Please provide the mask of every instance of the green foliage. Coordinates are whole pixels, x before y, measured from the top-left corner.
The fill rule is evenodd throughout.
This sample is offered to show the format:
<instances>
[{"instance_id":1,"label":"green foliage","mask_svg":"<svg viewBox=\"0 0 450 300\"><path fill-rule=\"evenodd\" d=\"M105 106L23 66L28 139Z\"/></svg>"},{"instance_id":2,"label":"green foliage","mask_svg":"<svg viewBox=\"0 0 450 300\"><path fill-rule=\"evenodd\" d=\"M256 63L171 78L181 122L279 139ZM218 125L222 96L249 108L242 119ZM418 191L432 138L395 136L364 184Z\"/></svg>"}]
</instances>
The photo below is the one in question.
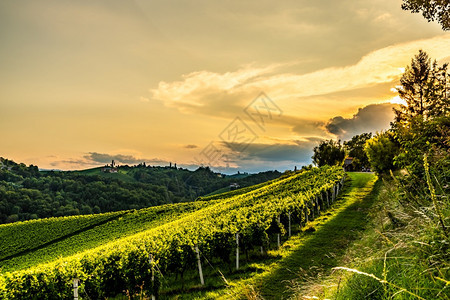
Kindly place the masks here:
<instances>
[{"instance_id":1,"label":"green foliage","mask_svg":"<svg viewBox=\"0 0 450 300\"><path fill-rule=\"evenodd\" d=\"M443 31L450 30L450 11L449 4L448 0L430 0L426 1L422 0L403 0L402 6L401 6L403 10L408 10L414 13L420 13L421 11L423 17L429 22L433 21L437 21L442 27Z\"/></svg>"},{"instance_id":2,"label":"green foliage","mask_svg":"<svg viewBox=\"0 0 450 300\"><path fill-rule=\"evenodd\" d=\"M372 133L361 133L363 134L353 136L351 140L343 142L346 149L348 156L353 158L350 168L355 171L360 171L360 170L369 168L370 164L366 153L364 149L367 139L368 140L372 137Z\"/></svg>"},{"instance_id":3,"label":"green foliage","mask_svg":"<svg viewBox=\"0 0 450 300\"><path fill-rule=\"evenodd\" d=\"M0 239L2 243L0 247L0 261L6 260L5 258L13 256L19 253L32 250L53 242L63 237L69 236L78 232L86 230L92 227L111 220L124 214L124 212L115 212L95 216L93 215L69 217L64 217L48 219L34 220L13 224L6 224L0 225Z\"/></svg>"},{"instance_id":4,"label":"green foliage","mask_svg":"<svg viewBox=\"0 0 450 300\"><path fill-rule=\"evenodd\" d=\"M317 146L313 149L314 153L312 157L314 164L319 167L327 165L332 166L337 165L342 166L344 160L346 155L343 145L341 145L340 141L337 142L333 140L323 141Z\"/></svg>"},{"instance_id":5,"label":"green foliage","mask_svg":"<svg viewBox=\"0 0 450 300\"><path fill-rule=\"evenodd\" d=\"M449 142L450 122L450 116L443 116L424 121L421 116L415 116L409 120L407 126L398 126L395 128L396 138L399 142L401 146L401 151L396 158L396 163L400 166L407 168L410 173L420 177L424 177L424 170L422 160L423 155L427 154L431 156L442 156L442 153L448 152L450 148Z\"/></svg>"},{"instance_id":6,"label":"green foliage","mask_svg":"<svg viewBox=\"0 0 450 300\"><path fill-rule=\"evenodd\" d=\"M157 269L164 273L173 272L181 275L195 264L194 245L198 245L202 253L219 254L223 260L235 242L232 237L240 232L240 239L248 248L265 243L266 237L260 229L268 230L274 219L288 212L296 214L304 209L307 203L314 200L316 195L329 190L336 184L340 183L344 174L340 167L317 168L273 181L257 189L241 194L209 202L195 202L185 205L206 205L203 208L183 215L170 221L161 222L146 230L71 256L65 256L53 262L39 265L27 270L3 273L0 277L0 294L4 299L28 298L32 296L40 299L57 298L69 298L71 292L70 283L72 278L77 277L81 279L81 286L92 298L103 298L121 293L125 289L136 291L136 286L142 285L147 295L158 288L147 281L153 269L148 262L148 254L152 254L157 264ZM45 280L27 280L38 276L45 276ZM216 241L223 238L230 244L224 246L224 240Z\"/></svg>"},{"instance_id":7,"label":"green foliage","mask_svg":"<svg viewBox=\"0 0 450 300\"><path fill-rule=\"evenodd\" d=\"M449 75L447 72L447 63L442 66L438 66L436 62L431 63L430 59L426 53L420 50L418 55L413 58L410 66L407 67L400 81L401 85L398 89L399 96L406 102L407 106L401 105L400 108L395 110L396 118L392 125L392 129L401 147L401 151L399 155L396 159L396 164L401 167L407 168L410 173L423 178L424 172L422 158L424 154L428 154L432 156L437 152L448 152L450 147L448 134L450 131L450 86Z\"/></svg>"},{"instance_id":8,"label":"green foliage","mask_svg":"<svg viewBox=\"0 0 450 300\"><path fill-rule=\"evenodd\" d=\"M400 98L406 102L406 105L400 105L400 109L394 109L396 116L396 122L407 122L414 117L421 116L423 120L445 115L449 113L449 90L448 84L447 64L438 67L436 60L432 63L427 53L419 49L419 53L412 59L411 64L407 66L400 80L400 85L397 89Z\"/></svg>"},{"instance_id":9,"label":"green foliage","mask_svg":"<svg viewBox=\"0 0 450 300\"><path fill-rule=\"evenodd\" d=\"M155 167L140 165L134 167L122 166L118 168L118 173L103 173L100 168L78 172L55 172L51 171L39 172L38 168L32 165L28 167L23 164L17 164L10 160L0 158L0 220L0 224L36 218L56 217L143 208L162 204L192 201L198 197L224 187L228 187L230 183L235 182L244 187L280 177L281 173L274 171L262 172L258 174L241 174L239 178L224 176L213 172L208 168L200 168L195 171L185 169L169 167Z\"/></svg>"},{"instance_id":10,"label":"green foliage","mask_svg":"<svg viewBox=\"0 0 450 300\"><path fill-rule=\"evenodd\" d=\"M366 141L365 150L366 153L373 170L378 174L388 174L390 170L395 170L394 159L399 152L399 146L394 137L394 134L390 131L386 131L378 134L372 138Z\"/></svg>"}]
</instances>

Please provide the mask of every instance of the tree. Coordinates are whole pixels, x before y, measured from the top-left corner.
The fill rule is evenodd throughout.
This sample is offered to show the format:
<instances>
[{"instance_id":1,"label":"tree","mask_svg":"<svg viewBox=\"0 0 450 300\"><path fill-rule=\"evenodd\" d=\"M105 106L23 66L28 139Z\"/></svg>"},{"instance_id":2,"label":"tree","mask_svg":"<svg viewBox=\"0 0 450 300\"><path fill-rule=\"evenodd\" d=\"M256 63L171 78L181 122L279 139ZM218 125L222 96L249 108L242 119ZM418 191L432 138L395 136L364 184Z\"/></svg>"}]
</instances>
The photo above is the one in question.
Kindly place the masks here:
<instances>
[{"instance_id":1,"label":"tree","mask_svg":"<svg viewBox=\"0 0 450 300\"><path fill-rule=\"evenodd\" d=\"M366 153L373 170L378 174L387 174L391 170L395 170L394 162L394 158L398 155L400 147L398 143L395 139L394 133L391 131L387 131L385 132L379 133L371 139L367 140L364 149Z\"/></svg>"},{"instance_id":2,"label":"tree","mask_svg":"<svg viewBox=\"0 0 450 300\"><path fill-rule=\"evenodd\" d=\"M445 115L449 112L449 103L450 89L448 83L447 64L438 67L436 60L432 63L427 53L419 49L419 53L411 60L411 65L406 67L405 71L400 80L400 85L397 89L400 98L405 101L407 105L400 105L400 109L394 109L396 116L396 122L407 122L415 116L420 116L426 120L430 118Z\"/></svg>"},{"instance_id":3,"label":"tree","mask_svg":"<svg viewBox=\"0 0 450 300\"><path fill-rule=\"evenodd\" d=\"M405 167L412 173L419 175L423 174L423 168L422 157L424 153L429 153L433 149L440 151L448 151L449 147L448 142L450 103L450 86L449 75L447 72L447 63L439 67L435 60L432 64L429 57L424 51L420 50L418 55L413 58L410 66L407 67L400 81L400 85L397 90L401 99L405 101L407 105L401 105L399 109L394 109L396 116L395 120L391 125L396 138L401 145L402 151L396 159L399 166Z\"/></svg>"},{"instance_id":4,"label":"tree","mask_svg":"<svg viewBox=\"0 0 450 300\"><path fill-rule=\"evenodd\" d=\"M450 29L450 4L448 0L403 0L402 6L401 6L403 10L409 10L413 13L417 13L422 12L423 17L429 21L427 22L436 21L442 26L443 31Z\"/></svg>"},{"instance_id":5,"label":"tree","mask_svg":"<svg viewBox=\"0 0 450 300\"><path fill-rule=\"evenodd\" d=\"M368 168L370 165L368 158L364 149L367 140L368 140L372 137L372 133L361 133L363 134L353 136L351 140L343 142L348 154L348 156L354 158L351 164L353 170L360 170L363 168Z\"/></svg>"},{"instance_id":6,"label":"tree","mask_svg":"<svg viewBox=\"0 0 450 300\"><path fill-rule=\"evenodd\" d=\"M342 146L339 140L338 142L331 140L327 141L323 141L317 146L313 149L314 153L312 157L314 164L320 167L326 165L331 165L329 166L338 165L342 165L346 155L343 145Z\"/></svg>"}]
</instances>

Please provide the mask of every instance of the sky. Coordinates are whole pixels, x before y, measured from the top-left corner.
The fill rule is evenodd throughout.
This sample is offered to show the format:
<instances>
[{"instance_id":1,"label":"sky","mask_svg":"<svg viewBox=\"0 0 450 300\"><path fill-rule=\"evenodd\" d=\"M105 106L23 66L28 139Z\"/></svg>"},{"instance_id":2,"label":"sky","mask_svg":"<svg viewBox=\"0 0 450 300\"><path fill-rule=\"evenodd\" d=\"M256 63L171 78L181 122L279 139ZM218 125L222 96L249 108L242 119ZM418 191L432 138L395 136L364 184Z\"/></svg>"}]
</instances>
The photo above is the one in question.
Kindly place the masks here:
<instances>
[{"instance_id":1,"label":"sky","mask_svg":"<svg viewBox=\"0 0 450 300\"><path fill-rule=\"evenodd\" d=\"M420 15L401 10L401 0L317 0L270 1L260 0L237 1L105 0L78 1L56 0L27 1L3 0L0 4L0 156L46 169L75 170L105 165L113 159L120 164L167 165L171 162L192 169L199 165L207 165L220 172L255 172L275 169L282 171L311 163L312 149L323 139L347 140L356 134L386 130L393 117L392 107L400 101L395 91L402 73L420 48L440 63L450 61L450 33L442 31L438 24L428 22Z\"/></svg>"}]
</instances>

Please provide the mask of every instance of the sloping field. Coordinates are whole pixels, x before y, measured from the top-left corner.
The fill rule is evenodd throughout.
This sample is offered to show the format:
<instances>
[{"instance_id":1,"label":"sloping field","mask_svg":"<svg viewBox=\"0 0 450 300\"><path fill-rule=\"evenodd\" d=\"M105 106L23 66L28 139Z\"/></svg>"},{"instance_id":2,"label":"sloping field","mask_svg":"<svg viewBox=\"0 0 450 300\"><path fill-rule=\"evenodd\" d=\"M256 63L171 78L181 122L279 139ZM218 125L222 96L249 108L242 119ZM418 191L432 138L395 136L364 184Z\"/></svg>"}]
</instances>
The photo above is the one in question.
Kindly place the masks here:
<instances>
[{"instance_id":1,"label":"sloping field","mask_svg":"<svg viewBox=\"0 0 450 300\"><path fill-rule=\"evenodd\" d=\"M141 288L147 292L157 294L159 288L158 277L163 274L178 274L182 277L185 270L194 269L196 261L195 249L200 249L203 255L212 259L220 259L227 263L235 250L235 236L239 235L240 247L244 252L254 247L265 247L267 242L267 232L285 233L288 225L279 220L287 220L286 215L293 222L304 223L321 209L330 204L343 181L344 172L340 169L327 167L289 175L253 189L246 189L223 194L214 200L162 206L136 211L127 211L120 215L115 215L111 220L87 226L85 231L79 226L66 235L61 234L57 239L43 235L46 241L24 253L18 251L15 256L1 262L2 272L0 279L0 299L24 299L33 296L39 298L68 298L72 293L72 278L79 278L81 282L80 289L93 298L99 298L117 295L125 290L135 293ZM30 227L27 234L32 235L36 232ZM157 275L152 284L151 275ZM149 260L150 254L154 258L151 264ZM35 222L37 231L39 222ZM52 219L57 224L60 220Z\"/></svg>"}]
</instances>

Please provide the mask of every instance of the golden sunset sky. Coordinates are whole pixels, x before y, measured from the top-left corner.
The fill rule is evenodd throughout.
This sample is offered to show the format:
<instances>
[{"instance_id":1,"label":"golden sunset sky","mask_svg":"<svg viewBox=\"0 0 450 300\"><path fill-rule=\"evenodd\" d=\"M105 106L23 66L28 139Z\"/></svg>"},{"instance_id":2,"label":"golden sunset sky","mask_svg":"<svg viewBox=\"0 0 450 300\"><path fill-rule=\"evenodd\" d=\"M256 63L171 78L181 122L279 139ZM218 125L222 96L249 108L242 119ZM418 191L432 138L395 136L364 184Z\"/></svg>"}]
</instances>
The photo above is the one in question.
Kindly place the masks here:
<instances>
[{"instance_id":1,"label":"golden sunset sky","mask_svg":"<svg viewBox=\"0 0 450 300\"><path fill-rule=\"evenodd\" d=\"M438 24L427 22L422 16L401 10L401 0L283 1L133 1L105 0L83 1L50 0L32 1L2 0L0 7L0 156L46 169L74 170L103 165L113 159L124 164L146 163L153 165L165 165L169 162L192 168L201 163L229 173L237 170L253 172L271 169L285 170L311 163L312 148L322 139L348 139L355 134L379 131L388 127L392 117L392 102L397 102L395 89L404 68L421 48L440 63L450 61L450 33L443 32Z\"/></svg>"}]
</instances>

